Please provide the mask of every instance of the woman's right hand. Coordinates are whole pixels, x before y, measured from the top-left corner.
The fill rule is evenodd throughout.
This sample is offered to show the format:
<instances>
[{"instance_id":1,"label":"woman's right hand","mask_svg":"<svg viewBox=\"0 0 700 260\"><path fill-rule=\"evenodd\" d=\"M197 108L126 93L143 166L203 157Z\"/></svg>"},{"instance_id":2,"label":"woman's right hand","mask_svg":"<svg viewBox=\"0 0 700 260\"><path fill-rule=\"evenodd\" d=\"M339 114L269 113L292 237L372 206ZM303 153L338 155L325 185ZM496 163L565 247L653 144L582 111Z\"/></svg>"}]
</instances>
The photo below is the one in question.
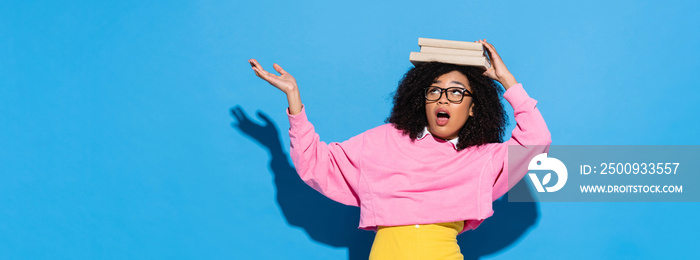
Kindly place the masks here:
<instances>
[{"instance_id":1,"label":"woman's right hand","mask_svg":"<svg viewBox=\"0 0 700 260\"><path fill-rule=\"evenodd\" d=\"M279 76L268 72L264 70L257 60L251 58L249 61L256 75L270 84L282 91L288 95L296 91L298 91L298 87L295 78L290 74L284 70L278 64L274 64L273 67L280 74Z\"/></svg>"},{"instance_id":2,"label":"woman's right hand","mask_svg":"<svg viewBox=\"0 0 700 260\"><path fill-rule=\"evenodd\" d=\"M295 78L290 74L284 70L277 64L273 65L274 69L280 74L279 76L265 71L259 63L254 59L250 59L249 62L251 65L257 76L266 81L286 94L289 106L288 114L295 115L301 112L303 106L301 100L298 87Z\"/></svg>"}]
</instances>

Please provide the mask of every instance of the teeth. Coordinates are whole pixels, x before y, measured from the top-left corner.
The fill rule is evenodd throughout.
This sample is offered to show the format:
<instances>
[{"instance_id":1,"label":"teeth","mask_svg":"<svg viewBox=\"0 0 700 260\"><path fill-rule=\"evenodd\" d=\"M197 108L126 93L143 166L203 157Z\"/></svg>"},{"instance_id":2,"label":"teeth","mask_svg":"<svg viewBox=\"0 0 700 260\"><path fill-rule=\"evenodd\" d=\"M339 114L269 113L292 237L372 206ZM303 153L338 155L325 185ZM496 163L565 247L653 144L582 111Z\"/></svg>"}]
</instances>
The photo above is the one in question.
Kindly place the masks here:
<instances>
[{"instance_id":1,"label":"teeth","mask_svg":"<svg viewBox=\"0 0 700 260\"><path fill-rule=\"evenodd\" d=\"M437 115L439 117L449 117L449 114L445 112L438 112Z\"/></svg>"}]
</instances>

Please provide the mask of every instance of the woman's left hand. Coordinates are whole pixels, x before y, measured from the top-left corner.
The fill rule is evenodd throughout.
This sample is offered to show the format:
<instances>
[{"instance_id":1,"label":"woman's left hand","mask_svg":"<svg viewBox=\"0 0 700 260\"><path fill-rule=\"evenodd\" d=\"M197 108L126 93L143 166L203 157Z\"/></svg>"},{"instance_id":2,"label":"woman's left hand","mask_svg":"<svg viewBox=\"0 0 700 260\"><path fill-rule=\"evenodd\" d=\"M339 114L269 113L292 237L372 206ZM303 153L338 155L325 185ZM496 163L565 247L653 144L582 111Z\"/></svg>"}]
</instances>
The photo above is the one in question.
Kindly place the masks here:
<instances>
[{"instance_id":1,"label":"woman's left hand","mask_svg":"<svg viewBox=\"0 0 700 260\"><path fill-rule=\"evenodd\" d=\"M489 55L491 63L491 67L482 74L501 83L507 91L511 86L518 84L514 77L509 71L505 65L503 61L499 55L496 51L492 44L488 43L484 38L484 40L475 41L481 43L486 49Z\"/></svg>"}]
</instances>

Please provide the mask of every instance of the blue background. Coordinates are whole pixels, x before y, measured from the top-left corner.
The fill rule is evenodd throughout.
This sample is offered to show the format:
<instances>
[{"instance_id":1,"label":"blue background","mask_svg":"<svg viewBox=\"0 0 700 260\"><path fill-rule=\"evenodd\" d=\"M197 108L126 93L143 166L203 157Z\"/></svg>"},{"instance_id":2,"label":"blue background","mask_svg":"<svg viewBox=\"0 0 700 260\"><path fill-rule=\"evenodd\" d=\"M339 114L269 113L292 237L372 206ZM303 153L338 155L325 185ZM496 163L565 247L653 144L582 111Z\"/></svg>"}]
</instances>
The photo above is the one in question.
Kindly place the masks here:
<instances>
[{"instance_id":1,"label":"blue background","mask_svg":"<svg viewBox=\"0 0 700 260\"><path fill-rule=\"evenodd\" d=\"M324 141L342 141L384 122L391 108L391 96L400 78L410 67L409 52L418 50L417 37L425 37L471 41L483 38L494 44L513 74L535 99L552 132L554 144L699 144L697 135L700 119L697 113L700 24L697 1L580 1L572 4L559 1L353 1L328 3L324 1L106 1L2 1L0 7L0 259L172 259L326 259L365 259L374 233L356 230L358 211L318 197L290 177L285 95L254 76L246 60L256 57L268 71L277 62L297 78L308 115ZM623 257L652 259L697 256L698 203L543 203L506 206L480 228L459 237L466 258L497 259L527 258L610 259Z\"/></svg>"}]
</instances>

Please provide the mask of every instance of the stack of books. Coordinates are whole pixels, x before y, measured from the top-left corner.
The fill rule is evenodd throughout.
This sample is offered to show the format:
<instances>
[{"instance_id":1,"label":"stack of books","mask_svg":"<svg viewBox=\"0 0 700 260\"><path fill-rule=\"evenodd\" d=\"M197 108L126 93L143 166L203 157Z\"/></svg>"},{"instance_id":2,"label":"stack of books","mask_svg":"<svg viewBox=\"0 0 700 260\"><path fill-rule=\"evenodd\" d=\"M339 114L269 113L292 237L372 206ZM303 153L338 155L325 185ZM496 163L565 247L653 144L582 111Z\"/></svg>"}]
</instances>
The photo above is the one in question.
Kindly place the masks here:
<instances>
[{"instance_id":1,"label":"stack of books","mask_svg":"<svg viewBox=\"0 0 700 260\"><path fill-rule=\"evenodd\" d=\"M468 66L474 66L486 69L491 66L486 50L481 43L458 41L424 38L419 38L418 43L420 47L420 52L411 52L409 60L415 65L425 62L437 61L438 62Z\"/></svg>"}]
</instances>

